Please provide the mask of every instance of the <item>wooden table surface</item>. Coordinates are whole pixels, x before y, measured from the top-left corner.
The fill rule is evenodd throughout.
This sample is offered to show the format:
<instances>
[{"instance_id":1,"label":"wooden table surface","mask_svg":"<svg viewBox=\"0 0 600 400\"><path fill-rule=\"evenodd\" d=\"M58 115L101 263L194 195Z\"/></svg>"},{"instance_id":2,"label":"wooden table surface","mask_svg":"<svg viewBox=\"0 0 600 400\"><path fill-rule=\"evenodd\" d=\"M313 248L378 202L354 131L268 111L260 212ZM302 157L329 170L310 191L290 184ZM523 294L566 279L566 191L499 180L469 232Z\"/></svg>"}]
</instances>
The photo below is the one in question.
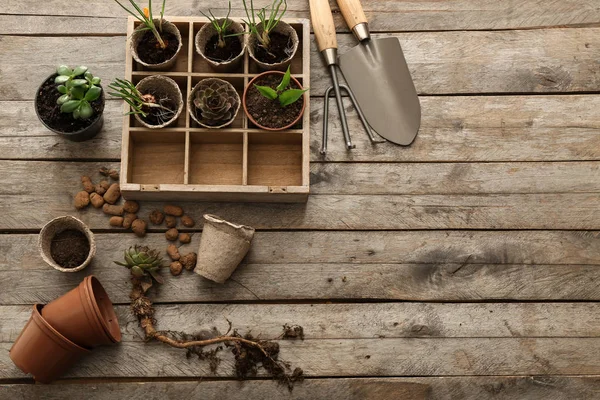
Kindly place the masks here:
<instances>
[{"instance_id":1,"label":"wooden table surface","mask_svg":"<svg viewBox=\"0 0 600 400\"><path fill-rule=\"evenodd\" d=\"M308 379L289 394L286 389L263 377L241 383L231 375L232 358L226 355L215 375L205 363L158 343L145 343L128 307L128 271L112 263L126 246L140 242L134 235L109 228L106 217L95 210L74 211L71 198L79 189L78 177L104 166L119 168L122 105L116 100L107 101L104 132L90 142L71 143L44 129L35 116L32 102L36 88L57 64L86 65L106 83L124 74L126 13L112 1L54 0L31 2L3 0L0 15L0 398L175 399L474 399L600 399L600 53L600 3L589 0L446 0L363 0L375 34L399 37L420 96L423 112L422 129L409 149L387 144L371 146L353 110L348 113L356 150L344 150L336 108L332 106L330 151L326 157L319 155L323 93L330 80L313 43L311 88L312 106L311 197L306 205L188 203L183 207L198 220L206 211L259 229L247 261L226 285L213 284L194 274L170 277L156 295L159 328L194 331L214 326L225 330L229 318L237 328L270 338L279 335L283 322L303 325L306 341L281 341L281 357L304 369ZM98 349L53 386L37 385L11 363L7 352L28 318L33 302L49 302L92 273L99 277L116 305L123 334L121 345ZM39 229L51 218L67 214L79 216L97 233L98 252L92 266L77 274L61 274L43 264L36 247ZM226 1L168 0L167 15L198 15L211 4L221 16ZM335 6L341 52L355 44ZM288 16L308 17L308 2L290 0ZM165 244L163 233L156 229L144 242L162 248ZM201 227L197 227L190 249L197 248ZM142 216L157 206L144 202ZM231 15L243 15L238 0Z\"/></svg>"}]
</instances>

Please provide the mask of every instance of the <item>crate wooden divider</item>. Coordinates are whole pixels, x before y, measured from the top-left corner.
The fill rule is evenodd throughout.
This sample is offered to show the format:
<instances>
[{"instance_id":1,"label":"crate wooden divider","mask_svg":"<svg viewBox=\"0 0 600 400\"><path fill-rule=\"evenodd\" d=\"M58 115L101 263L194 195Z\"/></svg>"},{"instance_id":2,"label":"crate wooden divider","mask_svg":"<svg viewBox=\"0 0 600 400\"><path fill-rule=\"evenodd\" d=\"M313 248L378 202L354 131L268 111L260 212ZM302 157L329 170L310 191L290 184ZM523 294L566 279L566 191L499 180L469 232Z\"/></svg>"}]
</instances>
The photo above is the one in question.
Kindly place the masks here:
<instances>
[{"instance_id":1,"label":"crate wooden divider","mask_svg":"<svg viewBox=\"0 0 600 400\"><path fill-rule=\"evenodd\" d=\"M139 124L133 116L125 116L122 135L121 192L126 199L166 201L241 201L264 202L306 202L309 193L310 129L310 96L305 96L306 106L305 113L298 125L289 130L274 132L259 129L248 120L242 106L233 124L223 129L209 129L198 125L189 115L187 100L194 86L202 79L214 77L231 82L242 98L244 89L252 78L262 72L245 51L243 63L239 70L228 73L215 73L195 50L194 39L201 26L209 22L205 17L164 17L180 29L183 44L175 66L169 71L149 71L132 59L128 40L126 54L126 77L135 84L145 77L153 75L166 75L177 82L184 98L184 110L176 123L164 129L149 129ZM300 40L299 47L291 66L292 75L306 87L310 86L310 27L308 19L283 19L297 31ZM129 39L139 22L130 16L127 29ZM125 104L125 113L130 108Z\"/></svg>"}]
</instances>

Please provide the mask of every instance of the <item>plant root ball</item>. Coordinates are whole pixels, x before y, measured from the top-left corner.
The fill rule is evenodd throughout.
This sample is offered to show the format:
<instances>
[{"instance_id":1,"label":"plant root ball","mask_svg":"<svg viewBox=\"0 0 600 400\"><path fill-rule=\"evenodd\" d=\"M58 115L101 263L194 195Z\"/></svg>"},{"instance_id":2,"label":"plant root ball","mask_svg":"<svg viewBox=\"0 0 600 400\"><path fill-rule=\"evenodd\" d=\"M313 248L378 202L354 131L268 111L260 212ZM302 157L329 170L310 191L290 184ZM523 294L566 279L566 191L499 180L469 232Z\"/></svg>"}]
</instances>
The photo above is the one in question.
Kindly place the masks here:
<instances>
[{"instance_id":1,"label":"plant root ball","mask_svg":"<svg viewBox=\"0 0 600 400\"><path fill-rule=\"evenodd\" d=\"M166 216L165 219L165 221L167 228L175 228L177 225L177 220L175 217L171 216Z\"/></svg>"},{"instance_id":2,"label":"plant root ball","mask_svg":"<svg viewBox=\"0 0 600 400\"><path fill-rule=\"evenodd\" d=\"M178 249L176 245L172 244L170 244L167 248L167 253L169 256L173 261L177 261L180 260L181 256Z\"/></svg>"},{"instance_id":3,"label":"plant root ball","mask_svg":"<svg viewBox=\"0 0 600 400\"><path fill-rule=\"evenodd\" d=\"M145 221L140 219L137 219L132 222L131 227L132 231L139 237L144 237L146 234L146 229L147 225Z\"/></svg>"},{"instance_id":4,"label":"plant root ball","mask_svg":"<svg viewBox=\"0 0 600 400\"><path fill-rule=\"evenodd\" d=\"M124 202L123 207L124 211L130 213L136 213L139 209L139 203L135 202L137 201L132 201L128 200Z\"/></svg>"},{"instance_id":5,"label":"plant root ball","mask_svg":"<svg viewBox=\"0 0 600 400\"><path fill-rule=\"evenodd\" d=\"M197 254L193 252L191 252L181 257L179 261L183 266L186 270L191 271L196 267L197 259Z\"/></svg>"},{"instance_id":6,"label":"plant root ball","mask_svg":"<svg viewBox=\"0 0 600 400\"><path fill-rule=\"evenodd\" d=\"M181 217L181 221L184 226L190 228L195 226L195 221L190 217L186 215L185 215Z\"/></svg>"},{"instance_id":7,"label":"plant root ball","mask_svg":"<svg viewBox=\"0 0 600 400\"><path fill-rule=\"evenodd\" d=\"M182 264L178 261L175 261L170 264L170 271L173 276L177 276L181 274L183 269L183 268Z\"/></svg>"},{"instance_id":8,"label":"plant root ball","mask_svg":"<svg viewBox=\"0 0 600 400\"><path fill-rule=\"evenodd\" d=\"M115 180L119 180L119 172L115 169L111 169L108 171L108 175L111 179Z\"/></svg>"},{"instance_id":9,"label":"plant root ball","mask_svg":"<svg viewBox=\"0 0 600 400\"><path fill-rule=\"evenodd\" d=\"M109 224L114 227L122 227L124 219L123 217L119 216L114 216L109 219Z\"/></svg>"},{"instance_id":10,"label":"plant root ball","mask_svg":"<svg viewBox=\"0 0 600 400\"><path fill-rule=\"evenodd\" d=\"M163 224L162 223L164 219L164 215L161 211L157 210L154 210L150 213L149 218L152 224L157 225Z\"/></svg>"},{"instance_id":11,"label":"plant root ball","mask_svg":"<svg viewBox=\"0 0 600 400\"><path fill-rule=\"evenodd\" d=\"M177 240L179 233L177 229L176 228L172 228L167 231L166 231L165 235L166 239L170 241L174 241Z\"/></svg>"},{"instance_id":12,"label":"plant root ball","mask_svg":"<svg viewBox=\"0 0 600 400\"><path fill-rule=\"evenodd\" d=\"M165 205L163 210L165 214L177 217L181 217L183 214L183 210L181 207L172 205Z\"/></svg>"},{"instance_id":13,"label":"plant root ball","mask_svg":"<svg viewBox=\"0 0 600 400\"><path fill-rule=\"evenodd\" d=\"M90 197L89 193L85 191L81 191L76 194L74 200L74 205L76 209L82 209L88 206L90 202Z\"/></svg>"},{"instance_id":14,"label":"plant root ball","mask_svg":"<svg viewBox=\"0 0 600 400\"><path fill-rule=\"evenodd\" d=\"M184 244L187 244L191 242L191 235L188 233L180 233L179 236L179 241Z\"/></svg>"},{"instance_id":15,"label":"plant root ball","mask_svg":"<svg viewBox=\"0 0 600 400\"><path fill-rule=\"evenodd\" d=\"M100 194L96 193L92 193L89 195L90 201L91 203L94 208L102 208L105 203L103 198Z\"/></svg>"},{"instance_id":16,"label":"plant root ball","mask_svg":"<svg viewBox=\"0 0 600 400\"><path fill-rule=\"evenodd\" d=\"M88 176L81 176L81 180L83 188L87 193L91 193L95 191L95 187L91 180Z\"/></svg>"},{"instance_id":17,"label":"plant root ball","mask_svg":"<svg viewBox=\"0 0 600 400\"><path fill-rule=\"evenodd\" d=\"M132 223L137 219L138 219L136 214L132 213L127 213L124 218L123 220L123 224L122 226L127 229L131 228Z\"/></svg>"},{"instance_id":18,"label":"plant root ball","mask_svg":"<svg viewBox=\"0 0 600 400\"><path fill-rule=\"evenodd\" d=\"M102 208L102 209L105 214L117 216L121 216L123 213L123 206L107 204L105 203Z\"/></svg>"},{"instance_id":19,"label":"plant root ball","mask_svg":"<svg viewBox=\"0 0 600 400\"><path fill-rule=\"evenodd\" d=\"M117 202L121 195L120 191L120 187L118 183L115 183L111 185L110 186L104 195L104 201L110 204L114 204Z\"/></svg>"}]
</instances>

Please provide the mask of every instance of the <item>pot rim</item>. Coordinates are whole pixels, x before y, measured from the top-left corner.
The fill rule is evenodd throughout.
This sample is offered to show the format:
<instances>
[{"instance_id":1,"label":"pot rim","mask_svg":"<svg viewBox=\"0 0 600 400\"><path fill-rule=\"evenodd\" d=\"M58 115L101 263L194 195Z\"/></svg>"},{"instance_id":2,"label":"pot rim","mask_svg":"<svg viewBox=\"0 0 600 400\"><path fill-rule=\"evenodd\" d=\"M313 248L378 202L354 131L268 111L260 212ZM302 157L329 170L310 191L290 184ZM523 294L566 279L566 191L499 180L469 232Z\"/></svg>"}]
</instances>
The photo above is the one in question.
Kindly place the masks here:
<instances>
[{"instance_id":1,"label":"pot rim","mask_svg":"<svg viewBox=\"0 0 600 400\"><path fill-rule=\"evenodd\" d=\"M247 95L249 88L253 85L255 81L262 77L266 75L272 74L281 75L285 75L285 73L280 71L266 71L254 77L248 84L245 88L243 95L242 102L245 114L252 123L261 129L269 131L280 131L288 129L300 121L304 114L306 107L306 91L303 95L303 105L301 110L296 119L291 123L283 127L278 128L274 128L266 127L258 123L252 116L249 112L247 108L246 101ZM295 77L291 76L291 79L297 84L300 89L305 89L300 83Z\"/></svg>"},{"instance_id":2,"label":"pot rim","mask_svg":"<svg viewBox=\"0 0 600 400\"><path fill-rule=\"evenodd\" d=\"M89 265L96 253L96 248L94 234L84 222L73 216L68 215L54 218L43 226L38 237L38 246L42 259L49 265L61 272L74 273L82 270ZM90 250L87 257L82 264L73 268L66 268L62 267L56 263L50 254L46 254L43 249L43 241L47 230L52 226L60 222L66 220L71 221L75 223L76 229L85 234L90 246Z\"/></svg>"},{"instance_id":3,"label":"pot rim","mask_svg":"<svg viewBox=\"0 0 600 400\"><path fill-rule=\"evenodd\" d=\"M205 30L209 29L213 25L209 22L207 22L199 29L194 38L194 45L196 53L200 55L203 59L211 65L216 67L221 66L227 66L232 64L237 61L240 57L244 55L247 45L246 35L243 35L240 40L242 47L240 53L230 60L224 61L217 61L209 59L204 53L204 50L199 47L198 43L201 33ZM238 25L242 28L242 32L246 32L244 26L240 23L230 18L218 18L217 22L227 19Z\"/></svg>"},{"instance_id":4,"label":"pot rim","mask_svg":"<svg viewBox=\"0 0 600 400\"><path fill-rule=\"evenodd\" d=\"M137 120L145 126L150 129L159 129L166 128L177 120L180 116L183 110L184 105L183 96L180 88L176 81L169 77L161 74L147 76L142 79L135 85L137 90L138 86L144 82L146 82L159 79L160 80L164 78L167 82L172 83L177 90L178 96L177 102L178 104L178 108L176 114L168 121L162 124L157 125L153 125L145 121L141 118L139 114L134 115Z\"/></svg>"},{"instance_id":5,"label":"pot rim","mask_svg":"<svg viewBox=\"0 0 600 400\"><path fill-rule=\"evenodd\" d=\"M193 88L188 97L187 101L188 111L193 120L203 127L210 129L217 129L225 127L233 123L239 112L241 105L242 101L237 90L231 83L223 79L218 78L214 77L209 77L200 80ZM232 118L227 123L220 125L216 126L212 126L206 125L200 122L197 118L195 114L195 106L193 103L193 98L198 88L201 83L208 80L215 80L225 82L233 87L238 98L238 106Z\"/></svg>"},{"instance_id":6,"label":"pot rim","mask_svg":"<svg viewBox=\"0 0 600 400\"><path fill-rule=\"evenodd\" d=\"M112 342L115 343L120 342L122 335L120 331L116 314L112 305L108 311L112 316L116 322L116 332L112 332L108 323L105 319L100 309L100 306L96 298L96 293L93 287L93 281L95 281L98 285L103 294L108 300L112 304L108 295L98 279L94 275L90 275L85 278L83 282L87 290L85 290L87 299L91 304L97 320L100 324L102 329Z\"/></svg>"},{"instance_id":7,"label":"pot rim","mask_svg":"<svg viewBox=\"0 0 600 400\"><path fill-rule=\"evenodd\" d=\"M77 131L71 132L64 132L54 128L50 127L43 119L39 114L38 105L38 96L41 88L44 83L51 78L59 75L55 72L47 77L38 87L34 99L34 109L37 117L40 122L49 130L57 134L67 136L74 136L82 133L89 129L101 119L102 119L106 101L104 88L101 84L97 85L100 86L102 90L101 95L103 105L102 110L92 122L88 126Z\"/></svg>"},{"instance_id":8,"label":"pot rim","mask_svg":"<svg viewBox=\"0 0 600 400\"><path fill-rule=\"evenodd\" d=\"M80 346L66 338L59 332L50 325L43 317L41 313L41 309L45 306L42 304L36 303L33 307L32 318L34 323L50 338L61 347L65 350L70 352L86 354L91 352L91 350Z\"/></svg>"},{"instance_id":9,"label":"pot rim","mask_svg":"<svg viewBox=\"0 0 600 400\"><path fill-rule=\"evenodd\" d=\"M178 33L176 35L178 39L179 43L178 47L174 55L169 59L157 64L150 64L143 61L139 57L137 53L137 48L134 48L134 35L138 35L141 34L140 30L144 28L144 24L140 24L134 31L131 36L130 40L130 44L131 54L134 60L145 67L153 69L160 68L169 65L179 54L182 48L182 37L181 33L175 24L163 18L163 25L169 25L173 26ZM160 18L154 18L153 21L156 25L160 22Z\"/></svg>"}]
</instances>

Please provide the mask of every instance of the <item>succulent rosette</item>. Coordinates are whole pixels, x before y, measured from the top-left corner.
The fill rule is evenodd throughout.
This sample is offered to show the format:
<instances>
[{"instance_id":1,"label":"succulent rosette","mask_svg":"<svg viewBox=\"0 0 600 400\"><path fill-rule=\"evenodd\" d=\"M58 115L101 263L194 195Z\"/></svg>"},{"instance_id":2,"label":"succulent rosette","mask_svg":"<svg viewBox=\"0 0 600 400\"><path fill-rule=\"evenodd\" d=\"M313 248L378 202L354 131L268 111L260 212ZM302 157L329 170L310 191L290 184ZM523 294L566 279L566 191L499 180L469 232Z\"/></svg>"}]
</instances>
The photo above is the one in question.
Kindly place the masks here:
<instances>
[{"instance_id":1,"label":"succulent rosette","mask_svg":"<svg viewBox=\"0 0 600 400\"><path fill-rule=\"evenodd\" d=\"M193 94L193 105L195 108L194 118L200 125L210 128L220 128L228 125L235 119L240 107L240 97L233 85L226 81L215 78L203 79L194 89Z\"/></svg>"}]
</instances>

